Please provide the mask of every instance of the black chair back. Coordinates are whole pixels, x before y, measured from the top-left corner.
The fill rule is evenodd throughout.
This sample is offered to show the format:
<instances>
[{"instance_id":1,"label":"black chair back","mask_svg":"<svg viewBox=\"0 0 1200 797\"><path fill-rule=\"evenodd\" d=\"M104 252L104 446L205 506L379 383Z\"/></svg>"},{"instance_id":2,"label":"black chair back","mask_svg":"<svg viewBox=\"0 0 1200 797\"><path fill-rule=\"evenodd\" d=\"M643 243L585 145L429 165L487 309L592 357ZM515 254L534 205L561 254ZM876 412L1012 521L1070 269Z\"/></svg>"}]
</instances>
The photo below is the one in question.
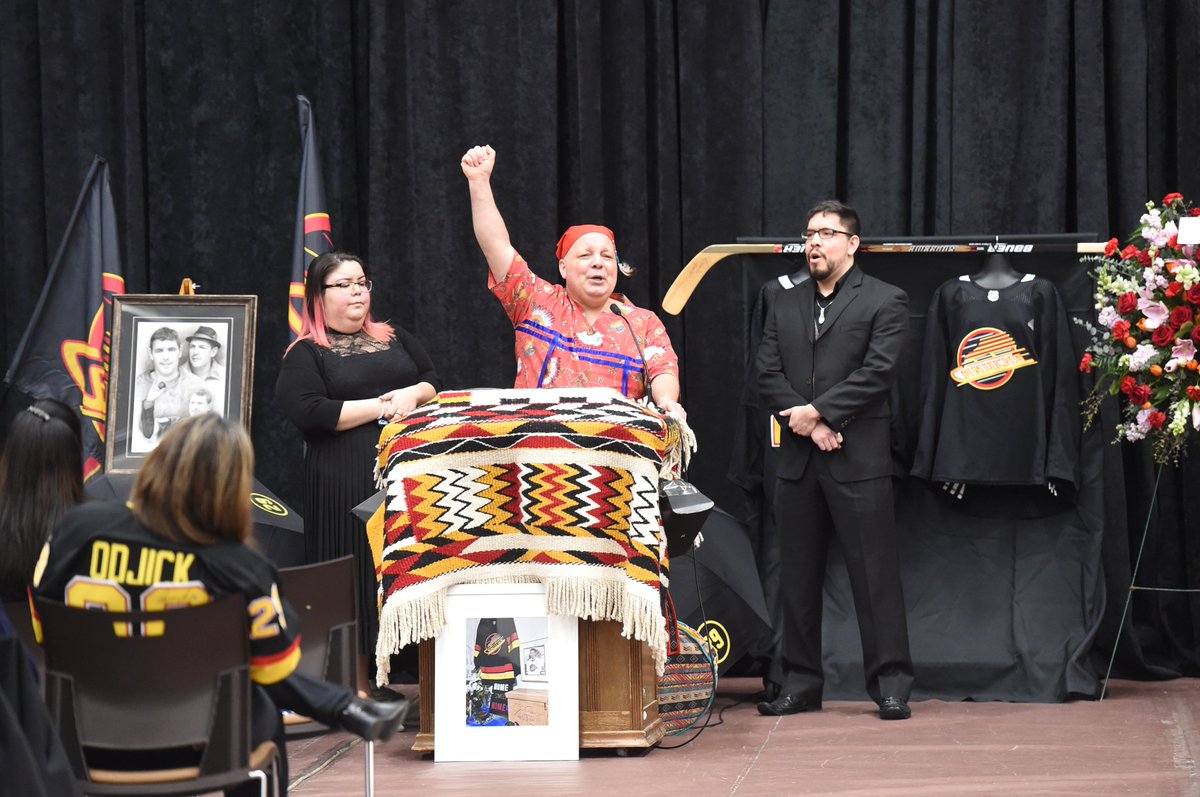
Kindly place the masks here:
<instances>
[{"instance_id":1,"label":"black chair back","mask_svg":"<svg viewBox=\"0 0 1200 797\"><path fill-rule=\"evenodd\" d=\"M352 555L334 560L279 570L281 594L299 615L302 638L302 656L297 670L308 675L357 690L357 631L356 564Z\"/></svg>"},{"instance_id":2,"label":"black chair back","mask_svg":"<svg viewBox=\"0 0 1200 797\"><path fill-rule=\"evenodd\" d=\"M244 598L238 594L201 606L158 612L108 612L79 609L40 599L36 603L46 660L46 700L78 779L89 780L83 748L134 751L201 745L204 751L199 766L200 777L249 768L251 751L250 723L249 634Z\"/></svg>"}]
</instances>

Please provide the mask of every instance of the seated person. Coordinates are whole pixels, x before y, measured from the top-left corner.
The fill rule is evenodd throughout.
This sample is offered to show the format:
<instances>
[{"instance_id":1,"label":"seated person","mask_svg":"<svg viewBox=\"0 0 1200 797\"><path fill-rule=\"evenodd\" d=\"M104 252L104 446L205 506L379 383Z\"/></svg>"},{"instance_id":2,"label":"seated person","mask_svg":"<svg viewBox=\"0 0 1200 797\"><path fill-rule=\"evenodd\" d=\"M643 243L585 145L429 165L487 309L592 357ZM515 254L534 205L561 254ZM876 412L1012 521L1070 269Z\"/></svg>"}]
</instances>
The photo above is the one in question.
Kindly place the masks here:
<instances>
[{"instance_id":1,"label":"seated person","mask_svg":"<svg viewBox=\"0 0 1200 797\"><path fill-rule=\"evenodd\" d=\"M680 400L678 360L662 322L649 310L638 308L614 290L619 266L613 232L596 224L569 227L558 243L559 271L566 286L552 284L534 274L513 247L491 191L490 178L496 158L491 147L477 145L464 154L460 164L469 184L474 232L490 268L489 288L501 301L516 330L517 388L566 387L608 387L634 399L649 395L660 410L686 419Z\"/></svg>"},{"instance_id":2,"label":"seated person","mask_svg":"<svg viewBox=\"0 0 1200 797\"><path fill-rule=\"evenodd\" d=\"M251 675L253 682L253 744L274 739L281 753L281 783L287 784L286 752L280 709L292 711L371 740L385 740L398 730L407 702L384 703L358 698L349 689L295 672L301 653L300 629L294 612L280 593L275 567L250 546L253 449L244 428L211 412L179 421L151 452L137 475L128 504L92 501L68 511L43 548L34 573L36 595L81 607L106 607L113 611L166 609L182 605L200 605L231 594L244 594L250 619ZM154 574L142 572L140 562L155 562ZM157 759L141 766L164 765Z\"/></svg>"},{"instance_id":3,"label":"seated person","mask_svg":"<svg viewBox=\"0 0 1200 797\"><path fill-rule=\"evenodd\" d=\"M6 603L26 603L35 564L49 534L68 509L84 500L83 469L81 462L81 428L78 411L54 399L41 399L28 406L13 418L0 460L0 598Z\"/></svg>"}]
</instances>

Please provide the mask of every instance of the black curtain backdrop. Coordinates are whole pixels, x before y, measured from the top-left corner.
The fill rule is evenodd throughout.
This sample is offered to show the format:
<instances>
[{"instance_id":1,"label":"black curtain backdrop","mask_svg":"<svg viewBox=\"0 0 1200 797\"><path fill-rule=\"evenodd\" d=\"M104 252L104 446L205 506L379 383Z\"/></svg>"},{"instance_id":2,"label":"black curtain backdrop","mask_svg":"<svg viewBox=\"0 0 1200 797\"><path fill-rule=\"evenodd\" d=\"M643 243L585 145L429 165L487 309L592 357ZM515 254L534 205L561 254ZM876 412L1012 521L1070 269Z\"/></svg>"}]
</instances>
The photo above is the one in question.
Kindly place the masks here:
<instances>
[{"instance_id":1,"label":"black curtain backdrop","mask_svg":"<svg viewBox=\"0 0 1200 797\"><path fill-rule=\"evenodd\" d=\"M564 226L589 220L614 227L622 255L641 267L621 288L641 305L656 307L683 263L701 247L747 235L795 234L812 202L835 195L859 207L869 235L1087 231L1125 236L1146 202L1175 189L1200 200L1200 69L1200 8L1189 0L1067 0L736 2L337 0L322 3L246 0L193 3L0 0L0 203L6 236L0 359L8 363L30 315L88 165L97 153L110 161L129 292L174 293L188 276L206 293L260 295L253 418L261 481L298 506L300 440L271 403L278 363L287 342L285 304L300 156L295 94L313 101L336 244L364 255L375 268L377 313L420 334L452 387L507 386L513 376L512 330L486 287L486 267L471 234L468 197L457 159L472 144L489 143L499 151L493 184L515 244L541 274L556 279L552 248ZM740 392L744 339L742 282L731 263L710 273L680 318L664 318L684 364L684 400L702 447L690 476L707 493L736 512L738 491L724 479ZM1187 595L1135 599L1137 626L1121 659L1128 672L1198 674L1200 604ZM1200 584L1194 503L1195 454L1189 470L1164 474L1157 536L1143 563L1176 586ZM1137 449L1126 453L1128 536L1139 537L1154 472ZM1123 603L1133 540L1106 539L1110 603Z\"/></svg>"}]
</instances>

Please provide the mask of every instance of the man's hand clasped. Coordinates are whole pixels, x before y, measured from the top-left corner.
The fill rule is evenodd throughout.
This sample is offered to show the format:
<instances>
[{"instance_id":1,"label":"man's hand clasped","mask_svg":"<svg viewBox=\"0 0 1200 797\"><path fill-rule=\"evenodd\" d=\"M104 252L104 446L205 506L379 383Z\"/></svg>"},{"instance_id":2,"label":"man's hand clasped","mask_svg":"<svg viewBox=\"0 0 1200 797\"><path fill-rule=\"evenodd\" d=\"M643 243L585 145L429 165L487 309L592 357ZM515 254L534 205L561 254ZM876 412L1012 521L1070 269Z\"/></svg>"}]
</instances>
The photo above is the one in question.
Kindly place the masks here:
<instances>
[{"instance_id":1,"label":"man's hand clasped","mask_svg":"<svg viewBox=\"0 0 1200 797\"><path fill-rule=\"evenodd\" d=\"M833 451L840 448L843 439L841 434L833 431L829 426L822 421L819 412L809 403L780 411L780 415L786 418L789 430L798 436L809 437L813 443L822 451Z\"/></svg>"}]
</instances>

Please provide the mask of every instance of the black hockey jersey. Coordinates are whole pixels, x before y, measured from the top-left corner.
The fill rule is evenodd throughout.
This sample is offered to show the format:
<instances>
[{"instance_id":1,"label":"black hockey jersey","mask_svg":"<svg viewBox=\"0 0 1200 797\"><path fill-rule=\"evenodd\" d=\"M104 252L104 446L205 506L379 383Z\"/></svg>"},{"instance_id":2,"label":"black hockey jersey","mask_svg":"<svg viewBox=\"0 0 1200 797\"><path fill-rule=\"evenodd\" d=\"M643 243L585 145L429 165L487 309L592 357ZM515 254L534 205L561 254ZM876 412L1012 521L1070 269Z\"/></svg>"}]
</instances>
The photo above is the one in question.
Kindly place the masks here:
<instances>
[{"instance_id":1,"label":"black hockey jersey","mask_svg":"<svg viewBox=\"0 0 1200 797\"><path fill-rule=\"evenodd\" d=\"M152 611L205 603L232 594L245 595L249 617L252 679L259 684L273 684L292 674L300 659L299 624L290 606L280 598L275 568L248 545L223 542L211 545L178 544L160 537L142 525L124 503L87 502L68 511L43 548L33 577L36 594L71 606L119 611ZM150 622L144 633L153 634Z\"/></svg>"},{"instance_id":2,"label":"black hockey jersey","mask_svg":"<svg viewBox=\"0 0 1200 797\"><path fill-rule=\"evenodd\" d=\"M520 641L512 618L483 618L478 622L474 652L474 662L483 682L514 681L521 671Z\"/></svg>"},{"instance_id":3,"label":"black hockey jersey","mask_svg":"<svg viewBox=\"0 0 1200 797\"><path fill-rule=\"evenodd\" d=\"M929 304L922 371L922 413L912 474L931 481L995 485L1075 485L1080 429L1079 392L1068 318L1053 283L1030 274L1006 288L983 289L965 276L941 284Z\"/></svg>"}]
</instances>

